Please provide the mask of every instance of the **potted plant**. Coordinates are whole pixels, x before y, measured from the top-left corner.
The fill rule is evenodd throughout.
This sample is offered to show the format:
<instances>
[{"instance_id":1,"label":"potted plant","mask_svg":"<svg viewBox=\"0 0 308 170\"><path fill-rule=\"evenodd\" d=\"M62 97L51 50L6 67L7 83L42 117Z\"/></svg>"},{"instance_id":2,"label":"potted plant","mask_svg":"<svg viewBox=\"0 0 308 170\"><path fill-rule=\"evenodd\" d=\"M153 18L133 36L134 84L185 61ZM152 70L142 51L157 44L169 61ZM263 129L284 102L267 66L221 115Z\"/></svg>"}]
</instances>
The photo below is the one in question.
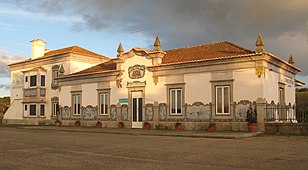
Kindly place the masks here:
<instances>
[{"instance_id":1,"label":"potted plant","mask_svg":"<svg viewBox=\"0 0 308 170\"><path fill-rule=\"evenodd\" d=\"M151 124L149 122L145 122L143 126L144 129L151 129Z\"/></svg>"},{"instance_id":2,"label":"potted plant","mask_svg":"<svg viewBox=\"0 0 308 170\"><path fill-rule=\"evenodd\" d=\"M74 126L76 127L80 127L81 125L81 124L80 120L76 120L78 121L75 121Z\"/></svg>"},{"instance_id":3,"label":"potted plant","mask_svg":"<svg viewBox=\"0 0 308 170\"><path fill-rule=\"evenodd\" d=\"M102 128L102 123L99 121L97 121L96 126L96 128Z\"/></svg>"},{"instance_id":4,"label":"potted plant","mask_svg":"<svg viewBox=\"0 0 308 170\"><path fill-rule=\"evenodd\" d=\"M253 109L251 105L250 105L247 111L247 117L246 119L248 127L248 131L251 132L256 132L257 130L257 113L255 109Z\"/></svg>"},{"instance_id":5,"label":"potted plant","mask_svg":"<svg viewBox=\"0 0 308 170\"><path fill-rule=\"evenodd\" d=\"M55 126L57 127L61 126L61 122L58 118L55 122Z\"/></svg>"},{"instance_id":6,"label":"potted plant","mask_svg":"<svg viewBox=\"0 0 308 170\"><path fill-rule=\"evenodd\" d=\"M212 122L211 122L208 127L208 131L211 132L216 131L216 124Z\"/></svg>"},{"instance_id":7,"label":"potted plant","mask_svg":"<svg viewBox=\"0 0 308 170\"><path fill-rule=\"evenodd\" d=\"M118 128L124 128L124 123L123 122L119 122L117 125Z\"/></svg>"},{"instance_id":8,"label":"potted plant","mask_svg":"<svg viewBox=\"0 0 308 170\"><path fill-rule=\"evenodd\" d=\"M177 122L175 125L175 130L182 130L182 126L181 123Z\"/></svg>"}]
</instances>

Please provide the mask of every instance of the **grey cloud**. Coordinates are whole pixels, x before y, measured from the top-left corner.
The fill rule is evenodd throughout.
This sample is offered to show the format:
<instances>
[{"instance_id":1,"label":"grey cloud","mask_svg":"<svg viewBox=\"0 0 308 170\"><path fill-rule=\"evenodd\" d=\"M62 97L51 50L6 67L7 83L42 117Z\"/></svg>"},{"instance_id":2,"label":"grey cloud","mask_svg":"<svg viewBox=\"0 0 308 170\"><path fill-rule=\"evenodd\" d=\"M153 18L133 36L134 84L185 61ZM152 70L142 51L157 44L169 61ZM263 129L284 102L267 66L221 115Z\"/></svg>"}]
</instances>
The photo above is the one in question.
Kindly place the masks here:
<instances>
[{"instance_id":1,"label":"grey cloud","mask_svg":"<svg viewBox=\"0 0 308 170\"><path fill-rule=\"evenodd\" d=\"M72 30L78 32L86 30L99 31L130 32L137 29L140 29L147 33L145 37L145 42L152 43L156 35L160 36L162 43L164 49L176 48L180 47L228 40L247 48L255 49L254 43L259 33L263 35L266 50L286 60L291 52L294 56L297 66L303 69L303 75L308 75L308 70L304 64L308 62L308 47L308 40L307 42L308 31L308 1L304 0L296 0L292 1L286 0L275 1L261 0L196 0L192 1L184 0L118 0L114 1L108 0L90 0L52 1L48 0L40 1L19 0L14 2L9 2L17 5L22 8L33 11L45 12L50 15L57 15L61 14L70 15L76 15L81 17L82 21L72 25Z\"/></svg>"},{"instance_id":2,"label":"grey cloud","mask_svg":"<svg viewBox=\"0 0 308 170\"><path fill-rule=\"evenodd\" d=\"M0 61L0 77L10 77L10 69L9 68L4 62Z\"/></svg>"},{"instance_id":3,"label":"grey cloud","mask_svg":"<svg viewBox=\"0 0 308 170\"><path fill-rule=\"evenodd\" d=\"M2 88L6 90L10 90L10 85L2 84L0 84L0 89L2 89Z\"/></svg>"},{"instance_id":4,"label":"grey cloud","mask_svg":"<svg viewBox=\"0 0 308 170\"><path fill-rule=\"evenodd\" d=\"M24 56L18 54L10 55L9 54L6 50L0 49L0 77L10 77L10 69L7 65L11 63L16 62L22 60L26 59L25 58Z\"/></svg>"}]
</instances>

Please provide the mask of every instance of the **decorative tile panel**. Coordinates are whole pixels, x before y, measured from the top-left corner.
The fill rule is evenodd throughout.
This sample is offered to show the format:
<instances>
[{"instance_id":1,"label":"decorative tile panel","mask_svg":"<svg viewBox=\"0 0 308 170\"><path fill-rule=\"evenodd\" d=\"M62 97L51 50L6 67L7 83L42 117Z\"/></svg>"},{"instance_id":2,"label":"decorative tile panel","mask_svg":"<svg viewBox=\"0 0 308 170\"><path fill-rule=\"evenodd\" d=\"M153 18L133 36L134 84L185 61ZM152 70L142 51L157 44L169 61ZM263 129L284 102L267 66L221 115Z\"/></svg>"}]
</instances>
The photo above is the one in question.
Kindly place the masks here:
<instances>
[{"instance_id":1,"label":"decorative tile panel","mask_svg":"<svg viewBox=\"0 0 308 170\"><path fill-rule=\"evenodd\" d=\"M62 112L62 118L70 118L70 116L71 108L67 106L63 106L65 107L61 108Z\"/></svg>"},{"instance_id":2,"label":"decorative tile panel","mask_svg":"<svg viewBox=\"0 0 308 170\"><path fill-rule=\"evenodd\" d=\"M153 118L153 104L146 104L145 109L145 118L147 121L151 121Z\"/></svg>"},{"instance_id":3,"label":"decorative tile panel","mask_svg":"<svg viewBox=\"0 0 308 170\"><path fill-rule=\"evenodd\" d=\"M165 103L160 103L159 106L159 119L163 121L164 120L166 120L167 114L167 104Z\"/></svg>"},{"instance_id":4,"label":"decorative tile panel","mask_svg":"<svg viewBox=\"0 0 308 170\"><path fill-rule=\"evenodd\" d=\"M123 121L129 120L128 119L128 105L127 104L123 104L122 106L121 104L121 117Z\"/></svg>"},{"instance_id":5,"label":"decorative tile panel","mask_svg":"<svg viewBox=\"0 0 308 170\"><path fill-rule=\"evenodd\" d=\"M211 108L209 104L205 105L201 102L195 102L191 105L187 105L186 108L186 118L189 120L210 120L211 118Z\"/></svg>"},{"instance_id":6,"label":"decorative tile panel","mask_svg":"<svg viewBox=\"0 0 308 170\"><path fill-rule=\"evenodd\" d=\"M83 108L83 118L88 119L96 119L97 115L97 107L94 107L90 105L87 105L89 106Z\"/></svg>"},{"instance_id":7,"label":"decorative tile panel","mask_svg":"<svg viewBox=\"0 0 308 170\"><path fill-rule=\"evenodd\" d=\"M110 108L110 119L112 120L116 120L116 113L117 115L116 110L116 105L111 105Z\"/></svg>"}]
</instances>

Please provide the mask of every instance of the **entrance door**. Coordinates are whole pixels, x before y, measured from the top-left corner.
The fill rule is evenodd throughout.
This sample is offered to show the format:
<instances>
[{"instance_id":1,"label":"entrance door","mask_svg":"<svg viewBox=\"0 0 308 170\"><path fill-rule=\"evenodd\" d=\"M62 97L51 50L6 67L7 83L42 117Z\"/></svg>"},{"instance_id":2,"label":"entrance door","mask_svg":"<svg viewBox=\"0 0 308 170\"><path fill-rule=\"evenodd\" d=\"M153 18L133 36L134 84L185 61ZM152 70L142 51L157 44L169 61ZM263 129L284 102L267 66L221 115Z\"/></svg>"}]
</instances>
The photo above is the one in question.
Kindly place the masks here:
<instances>
[{"instance_id":1,"label":"entrance door","mask_svg":"<svg viewBox=\"0 0 308 170\"><path fill-rule=\"evenodd\" d=\"M142 91L137 91L139 92L132 92L132 128L142 128L142 109L143 111L142 106L143 104Z\"/></svg>"}]
</instances>

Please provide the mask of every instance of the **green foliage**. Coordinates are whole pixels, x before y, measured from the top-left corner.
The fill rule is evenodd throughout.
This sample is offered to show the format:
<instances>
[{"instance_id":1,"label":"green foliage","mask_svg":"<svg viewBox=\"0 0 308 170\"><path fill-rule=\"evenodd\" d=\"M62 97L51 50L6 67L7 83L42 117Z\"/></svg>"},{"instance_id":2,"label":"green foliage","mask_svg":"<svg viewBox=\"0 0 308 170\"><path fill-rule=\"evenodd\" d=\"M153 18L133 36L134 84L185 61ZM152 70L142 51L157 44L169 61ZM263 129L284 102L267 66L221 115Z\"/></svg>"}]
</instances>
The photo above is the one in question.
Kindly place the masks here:
<instances>
[{"instance_id":1,"label":"green foliage","mask_svg":"<svg viewBox=\"0 0 308 170\"><path fill-rule=\"evenodd\" d=\"M296 88L296 92L307 92L308 90L308 88Z\"/></svg>"},{"instance_id":2,"label":"green foliage","mask_svg":"<svg viewBox=\"0 0 308 170\"><path fill-rule=\"evenodd\" d=\"M299 105L308 105L308 90L306 91L297 91L296 94L296 104Z\"/></svg>"},{"instance_id":3,"label":"green foliage","mask_svg":"<svg viewBox=\"0 0 308 170\"><path fill-rule=\"evenodd\" d=\"M0 99L0 112L4 112L4 114L10 105L10 97L3 97L1 98Z\"/></svg>"}]
</instances>

